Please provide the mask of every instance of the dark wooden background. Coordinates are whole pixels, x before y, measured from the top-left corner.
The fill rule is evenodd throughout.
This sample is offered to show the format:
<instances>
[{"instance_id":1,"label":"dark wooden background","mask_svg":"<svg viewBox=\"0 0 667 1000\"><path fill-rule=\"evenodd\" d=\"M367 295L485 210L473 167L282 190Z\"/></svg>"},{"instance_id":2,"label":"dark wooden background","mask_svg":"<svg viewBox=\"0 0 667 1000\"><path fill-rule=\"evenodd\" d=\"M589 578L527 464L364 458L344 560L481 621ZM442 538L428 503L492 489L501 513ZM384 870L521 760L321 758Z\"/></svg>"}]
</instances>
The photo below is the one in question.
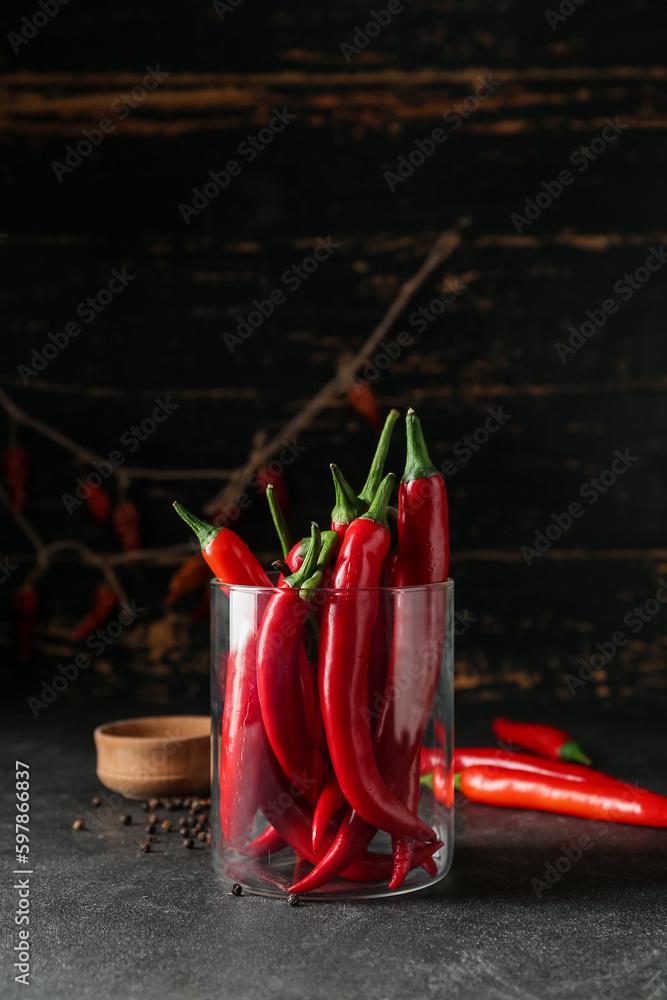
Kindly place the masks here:
<instances>
[{"instance_id":1,"label":"dark wooden background","mask_svg":"<svg viewBox=\"0 0 667 1000\"><path fill-rule=\"evenodd\" d=\"M2 133L3 388L24 409L103 455L115 450L127 428L150 415L155 397L169 397L179 408L129 460L151 468L233 467L242 461L257 428L273 434L334 372L342 353L359 347L442 229L461 226L462 245L420 292L388 339L407 327L407 315L437 297L445 279L466 288L373 384L383 408L417 406L437 464L454 458L458 472L448 479L458 609L470 619L457 643L457 692L461 700L617 705L666 698L664 610L633 635L622 619L653 596L667 567L665 539L665 318L667 266L658 271L563 365L553 345L615 293L612 286L665 241L666 4L584 1L552 31L541 3L414 0L348 64L340 49L383 3L289 4L244 0L219 18L211 3L119 3L109 6L72 0L15 53L6 37L39 8L15 3L6 18L0 61ZM139 620L62 697L77 699L109 694L161 703L197 701L207 690L207 623L189 624L196 596L165 609L163 598L172 566L139 565L122 570L123 585L143 610ZM65 636L86 609L97 574L72 563L57 565L42 579L35 653L20 669L8 598L31 567L30 545L5 511L1 554L20 567L0 587L4 687L29 696L76 652ZM330 507L329 461L336 460L354 483L362 482L375 437L341 396L300 438L306 450L287 471L296 533ZM27 515L46 541L73 536L104 553L118 548L83 507L68 515L60 498L86 470L52 442L21 428L32 462ZM200 513L221 484L142 481L133 486L147 546L186 540L169 502L176 497ZM231 356L221 336L329 233L341 247ZM76 306L123 267L136 278L27 388L16 369L75 315ZM542 558L527 566L519 550L579 496L581 484L610 466L617 448L638 460ZM241 175L186 226L178 207L233 157L244 163ZM519 235L510 217L568 166L576 180ZM392 193L383 175L439 126L449 139ZM621 628L632 640L572 696L565 678ZM105 117L116 129L59 183L51 166ZM237 529L267 560L276 554L264 500L254 500ZM238 144L267 125L275 106L297 116L251 164L237 155ZM512 417L464 464L451 450L498 406ZM628 127L581 174L568 162L575 149L589 146L615 116ZM441 120L490 73L500 85L457 130ZM148 66L170 74L123 120L111 109L145 74Z\"/></svg>"}]
</instances>

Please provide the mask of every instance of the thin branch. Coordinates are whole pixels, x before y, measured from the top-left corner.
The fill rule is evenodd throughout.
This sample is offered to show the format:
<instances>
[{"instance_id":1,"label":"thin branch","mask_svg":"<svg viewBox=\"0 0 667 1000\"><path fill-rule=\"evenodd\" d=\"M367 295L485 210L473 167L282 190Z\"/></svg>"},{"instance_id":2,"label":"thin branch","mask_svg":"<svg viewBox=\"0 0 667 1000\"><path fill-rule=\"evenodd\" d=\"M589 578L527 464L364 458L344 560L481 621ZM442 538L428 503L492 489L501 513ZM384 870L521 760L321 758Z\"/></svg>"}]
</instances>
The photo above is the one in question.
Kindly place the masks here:
<instances>
[{"instance_id":1,"label":"thin branch","mask_svg":"<svg viewBox=\"0 0 667 1000\"><path fill-rule=\"evenodd\" d=\"M452 255L460 243L460 234L457 228L443 232L416 273L401 286L396 297L390 305L381 321L357 353L341 365L336 375L313 396L292 419L287 422L279 433L259 449L253 449L245 464L234 471L226 487L213 498L203 509L208 514L213 514L236 501L254 472L297 436L329 402L346 389L352 377L369 359L372 352L387 334L393 324L410 300L434 270Z\"/></svg>"}]
</instances>

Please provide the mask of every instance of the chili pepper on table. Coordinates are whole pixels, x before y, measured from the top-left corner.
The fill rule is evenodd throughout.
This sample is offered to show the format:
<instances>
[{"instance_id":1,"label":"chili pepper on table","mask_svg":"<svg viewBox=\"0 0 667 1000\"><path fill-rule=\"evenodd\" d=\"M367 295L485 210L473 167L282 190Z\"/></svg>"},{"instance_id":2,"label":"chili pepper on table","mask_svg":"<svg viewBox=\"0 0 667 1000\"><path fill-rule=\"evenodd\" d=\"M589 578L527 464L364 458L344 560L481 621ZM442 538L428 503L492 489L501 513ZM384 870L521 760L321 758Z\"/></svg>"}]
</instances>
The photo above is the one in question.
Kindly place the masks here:
<instances>
[{"instance_id":1,"label":"chili pepper on table","mask_svg":"<svg viewBox=\"0 0 667 1000\"><path fill-rule=\"evenodd\" d=\"M3 451L3 461L6 484L10 495L12 511L16 513L22 512L26 499L26 488L29 466L29 458L28 453L24 448L17 446L10 446Z\"/></svg>"},{"instance_id":2,"label":"chili pepper on table","mask_svg":"<svg viewBox=\"0 0 667 1000\"><path fill-rule=\"evenodd\" d=\"M114 590L102 583L95 590L92 607L87 614L69 634L69 639L72 643L86 638L94 632L96 628L104 622L118 602L118 598Z\"/></svg>"},{"instance_id":3,"label":"chili pepper on table","mask_svg":"<svg viewBox=\"0 0 667 1000\"><path fill-rule=\"evenodd\" d=\"M406 835L425 841L435 840L435 834L425 822L410 812L394 793L389 792L381 777L374 755L370 728L360 709L367 699L369 645L379 598L371 588L377 588L382 561L388 550L390 538L386 520L386 508L395 478L391 473L383 481L367 513L353 522L346 534L338 558L331 588L337 590L356 589L354 593L332 595L324 610L320 638L320 703L334 771L346 800L371 824L399 836Z\"/></svg>"},{"instance_id":4,"label":"chili pepper on table","mask_svg":"<svg viewBox=\"0 0 667 1000\"><path fill-rule=\"evenodd\" d=\"M545 756L556 761L569 761L588 765L592 762L567 732L553 727L539 724L515 722L503 717L493 719L492 727L495 736L505 743L512 744Z\"/></svg>"},{"instance_id":5,"label":"chili pepper on table","mask_svg":"<svg viewBox=\"0 0 667 1000\"><path fill-rule=\"evenodd\" d=\"M464 769L457 777L457 784L465 796L474 801L486 804L528 809L601 820L647 826L667 827L667 798L644 789L601 785L541 775L526 771L509 771L480 765Z\"/></svg>"},{"instance_id":6,"label":"chili pepper on table","mask_svg":"<svg viewBox=\"0 0 667 1000\"><path fill-rule=\"evenodd\" d=\"M423 776L431 773L436 765L446 766L446 757L443 749L439 747L433 748L429 748L422 746L420 753L420 775Z\"/></svg>"},{"instance_id":7,"label":"chili pepper on table","mask_svg":"<svg viewBox=\"0 0 667 1000\"><path fill-rule=\"evenodd\" d=\"M575 781L586 781L598 784L619 785L619 780L602 772L582 765L550 760L544 757L522 752L511 752L495 748L457 748L453 752L452 766L455 773L472 766L483 765L513 770L522 770L547 776L566 778Z\"/></svg>"},{"instance_id":8,"label":"chili pepper on table","mask_svg":"<svg viewBox=\"0 0 667 1000\"><path fill-rule=\"evenodd\" d=\"M17 589L12 596L12 609L14 613L19 639L21 661L28 660L32 651L32 641L33 627L36 616L38 604L38 597L35 588L27 582Z\"/></svg>"},{"instance_id":9,"label":"chili pepper on table","mask_svg":"<svg viewBox=\"0 0 667 1000\"><path fill-rule=\"evenodd\" d=\"M317 525L313 524L310 549L299 571L286 579L270 600L262 617L257 640L257 685L264 729L271 748L286 776L297 785L301 783L308 798L320 793L312 784L315 774L322 774L325 768L318 760L318 750L309 732L304 710L302 686L303 676L299 666L300 657L305 657L302 641L303 628L309 612L307 599L319 584L338 541L334 532L327 532L320 554L321 539Z\"/></svg>"},{"instance_id":10,"label":"chili pepper on table","mask_svg":"<svg viewBox=\"0 0 667 1000\"><path fill-rule=\"evenodd\" d=\"M334 463L330 465L334 481L335 493L335 505L331 513L331 530L335 532L342 543L349 526L358 517L367 511L368 505L357 497L340 470Z\"/></svg>"},{"instance_id":11,"label":"chili pepper on table","mask_svg":"<svg viewBox=\"0 0 667 1000\"><path fill-rule=\"evenodd\" d=\"M88 484L88 490L86 494L85 501L89 509L99 524L103 524L108 520L112 507L112 501L109 495L100 485Z\"/></svg>"},{"instance_id":12,"label":"chili pepper on table","mask_svg":"<svg viewBox=\"0 0 667 1000\"><path fill-rule=\"evenodd\" d=\"M348 401L355 411L361 415L379 435L382 431L382 423L378 401L371 387L363 381L359 381L349 389L347 396Z\"/></svg>"},{"instance_id":13,"label":"chili pepper on table","mask_svg":"<svg viewBox=\"0 0 667 1000\"><path fill-rule=\"evenodd\" d=\"M170 604L183 595L197 588L210 579L210 571L206 563L199 553L187 558L172 576L169 582L165 603Z\"/></svg>"},{"instance_id":14,"label":"chili pepper on table","mask_svg":"<svg viewBox=\"0 0 667 1000\"><path fill-rule=\"evenodd\" d=\"M200 543L203 555L215 577L222 582L239 586L271 587L271 582L258 561L242 540L230 528L217 528L201 520L189 512L178 502L173 503L174 508L181 518L192 528Z\"/></svg>"},{"instance_id":15,"label":"chili pepper on table","mask_svg":"<svg viewBox=\"0 0 667 1000\"><path fill-rule=\"evenodd\" d=\"M113 530L121 543L123 551L127 552L138 551L141 547L141 541L139 531L139 514L138 509L134 503L125 500L114 508L111 517Z\"/></svg>"}]
</instances>

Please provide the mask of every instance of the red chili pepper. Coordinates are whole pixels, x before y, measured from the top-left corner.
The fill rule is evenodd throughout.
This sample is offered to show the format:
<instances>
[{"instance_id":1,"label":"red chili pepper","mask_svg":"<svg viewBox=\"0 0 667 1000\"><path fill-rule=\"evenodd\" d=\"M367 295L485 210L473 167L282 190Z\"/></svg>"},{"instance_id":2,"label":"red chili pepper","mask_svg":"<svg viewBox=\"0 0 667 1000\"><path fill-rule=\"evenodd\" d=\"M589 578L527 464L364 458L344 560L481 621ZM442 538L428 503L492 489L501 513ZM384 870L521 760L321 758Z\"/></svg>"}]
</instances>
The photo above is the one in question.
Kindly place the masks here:
<instances>
[{"instance_id":1,"label":"red chili pepper","mask_svg":"<svg viewBox=\"0 0 667 1000\"><path fill-rule=\"evenodd\" d=\"M591 761L567 732L561 730L554 727L538 724L514 722L508 719L500 717L495 719L492 724L493 731L497 738L506 744L512 744L545 756L556 761L569 761L589 765Z\"/></svg>"},{"instance_id":2,"label":"red chili pepper","mask_svg":"<svg viewBox=\"0 0 667 1000\"><path fill-rule=\"evenodd\" d=\"M340 470L334 463L330 467L334 479L335 495L335 505L331 513L331 530L335 532L342 543L349 526L358 517L367 511L368 505L357 497Z\"/></svg>"},{"instance_id":3,"label":"red chili pepper","mask_svg":"<svg viewBox=\"0 0 667 1000\"><path fill-rule=\"evenodd\" d=\"M112 501L109 495L98 485L88 484L88 490L86 494L85 501L89 509L99 524L103 524L108 520L112 506Z\"/></svg>"},{"instance_id":4,"label":"red chili pepper","mask_svg":"<svg viewBox=\"0 0 667 1000\"><path fill-rule=\"evenodd\" d=\"M335 772L331 771L314 808L311 835L312 846L314 851L319 851L321 846L324 834L329 824L337 812L345 803L345 799L339 785Z\"/></svg>"},{"instance_id":5,"label":"red chili pepper","mask_svg":"<svg viewBox=\"0 0 667 1000\"><path fill-rule=\"evenodd\" d=\"M420 843L409 837L392 837L393 872L387 889L398 889L404 881L411 868L415 850ZM419 761L416 756L410 768L406 782L401 792L400 798L411 812L417 812L420 789L420 770Z\"/></svg>"},{"instance_id":6,"label":"red chili pepper","mask_svg":"<svg viewBox=\"0 0 667 1000\"><path fill-rule=\"evenodd\" d=\"M379 405L375 394L370 386L366 383L360 380L349 389L347 396L348 401L358 414L363 417L379 435L382 431L382 423Z\"/></svg>"},{"instance_id":7,"label":"red chili pepper","mask_svg":"<svg viewBox=\"0 0 667 1000\"><path fill-rule=\"evenodd\" d=\"M199 587L210 579L210 569L199 553L187 558L172 577L169 582L165 603L170 604L183 595Z\"/></svg>"},{"instance_id":8,"label":"red chili pepper","mask_svg":"<svg viewBox=\"0 0 667 1000\"><path fill-rule=\"evenodd\" d=\"M201 520L190 513L175 501L173 505L176 511L195 533L200 543L203 555L215 577L222 582L239 586L272 587L270 581L260 564L247 546L230 528L217 528Z\"/></svg>"},{"instance_id":9,"label":"red chili pepper","mask_svg":"<svg viewBox=\"0 0 667 1000\"><path fill-rule=\"evenodd\" d=\"M292 507L286 483L282 473L282 467L280 463L276 462L272 462L258 470L255 480L259 493L264 495L269 485L273 487L277 499L283 511L288 515L291 513Z\"/></svg>"},{"instance_id":10,"label":"red chili pepper","mask_svg":"<svg viewBox=\"0 0 667 1000\"><path fill-rule=\"evenodd\" d=\"M271 598L262 618L257 641L257 682L260 705L265 732L274 754L288 779L304 789L304 793L311 801L320 791L313 787L315 773L322 774L325 766L317 760L318 751L309 731L304 711L300 658L303 651L302 637L304 625L309 613L306 595L319 584L337 543L337 536L329 531L320 555L320 530L314 524L310 550L298 573L286 578L283 585Z\"/></svg>"},{"instance_id":11,"label":"red chili pepper","mask_svg":"<svg viewBox=\"0 0 667 1000\"><path fill-rule=\"evenodd\" d=\"M381 777L374 755L370 728L360 709L368 697L368 657L371 635L377 611L378 596L371 588L377 588L382 562L389 548L390 535L386 520L386 508L395 477L391 474L385 478L367 514L357 519L346 532L331 586L336 590L355 588L355 593L332 595L325 609L320 636L320 702L333 766L343 794L352 807L369 823L398 836L407 835L426 842L435 839L435 834L425 822L410 812L395 794L389 792Z\"/></svg>"},{"instance_id":12,"label":"red chili pepper","mask_svg":"<svg viewBox=\"0 0 667 1000\"><path fill-rule=\"evenodd\" d=\"M584 781L600 784L619 785L619 780L594 769L580 765L554 761L528 753L512 752L495 748L460 748L454 750L452 766L455 773L469 767L480 765L493 766L506 769L526 771L547 776L560 777L575 781Z\"/></svg>"},{"instance_id":13,"label":"red chili pepper","mask_svg":"<svg viewBox=\"0 0 667 1000\"><path fill-rule=\"evenodd\" d=\"M407 451L407 461L399 492L398 525L398 559L396 577L396 587L404 587L443 582L448 578L449 556L448 502L444 479L430 460L419 421L411 408L406 417Z\"/></svg>"},{"instance_id":14,"label":"red chili pepper","mask_svg":"<svg viewBox=\"0 0 667 1000\"><path fill-rule=\"evenodd\" d=\"M454 800L454 784L453 771L451 772L448 780L448 774L445 766L437 763L432 772L421 777L420 784L425 786L431 788L436 799L448 807L452 807Z\"/></svg>"},{"instance_id":15,"label":"red chili pepper","mask_svg":"<svg viewBox=\"0 0 667 1000\"><path fill-rule=\"evenodd\" d=\"M38 598L36 590L29 584L24 584L15 591L12 597L12 607L15 617L19 639L21 661L27 661L32 651L33 627L36 616L38 604Z\"/></svg>"},{"instance_id":16,"label":"red chili pepper","mask_svg":"<svg viewBox=\"0 0 667 1000\"><path fill-rule=\"evenodd\" d=\"M4 449L3 458L5 477L11 500L11 505L13 513L19 513L24 508L26 497L26 488L29 466L29 456L26 450L17 446L12 446Z\"/></svg>"},{"instance_id":17,"label":"red chili pepper","mask_svg":"<svg viewBox=\"0 0 667 1000\"><path fill-rule=\"evenodd\" d=\"M422 747L420 753L420 775L423 776L432 772L437 765L446 766L446 757L444 751L440 747L432 748Z\"/></svg>"},{"instance_id":18,"label":"red chili pepper","mask_svg":"<svg viewBox=\"0 0 667 1000\"><path fill-rule=\"evenodd\" d=\"M312 809L297 789L289 784L274 758L267 768L267 780L262 812L281 838L287 842L297 853L313 864L317 863L317 856L312 848L311 841ZM390 855L361 850L345 869L336 873L347 879L358 881L388 880L392 874L393 863ZM443 846L440 840L416 849L411 868L419 867ZM312 877L312 872L297 884L289 887L288 891L306 892L311 890L305 886ZM327 849L331 844L334 835L329 828L325 833L324 844Z\"/></svg>"},{"instance_id":19,"label":"red chili pepper","mask_svg":"<svg viewBox=\"0 0 667 1000\"><path fill-rule=\"evenodd\" d=\"M667 827L667 798L639 788L615 788L611 786L572 781L568 779L543 776L527 771L510 771L482 766L466 768L457 778L464 795L474 801L494 805L538 810L564 815L646 826Z\"/></svg>"},{"instance_id":20,"label":"red chili pepper","mask_svg":"<svg viewBox=\"0 0 667 1000\"><path fill-rule=\"evenodd\" d=\"M141 549L141 541L139 531L139 514L138 509L134 503L126 501L116 506L112 513L112 525L114 532L121 543L123 551L130 552Z\"/></svg>"},{"instance_id":21,"label":"red chili pepper","mask_svg":"<svg viewBox=\"0 0 667 1000\"><path fill-rule=\"evenodd\" d=\"M69 641L76 642L86 638L92 634L98 626L102 624L107 618L118 602L118 598L114 590L103 584L97 587L95 591L92 606L87 614L69 634Z\"/></svg>"},{"instance_id":22,"label":"red chili pepper","mask_svg":"<svg viewBox=\"0 0 667 1000\"><path fill-rule=\"evenodd\" d=\"M246 857L255 858L260 858L277 852L288 846L284 840L270 824L263 832L239 850L239 853Z\"/></svg>"}]
</instances>

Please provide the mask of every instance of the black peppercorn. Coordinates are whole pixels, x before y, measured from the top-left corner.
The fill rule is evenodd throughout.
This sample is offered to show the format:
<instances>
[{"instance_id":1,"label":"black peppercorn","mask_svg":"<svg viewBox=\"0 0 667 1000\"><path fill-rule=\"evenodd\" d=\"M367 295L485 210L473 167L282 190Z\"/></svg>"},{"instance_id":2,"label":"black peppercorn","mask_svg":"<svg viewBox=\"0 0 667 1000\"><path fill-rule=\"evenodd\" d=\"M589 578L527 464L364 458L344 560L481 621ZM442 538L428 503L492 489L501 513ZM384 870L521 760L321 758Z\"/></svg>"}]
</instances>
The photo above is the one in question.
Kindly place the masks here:
<instances>
[{"instance_id":1,"label":"black peppercorn","mask_svg":"<svg viewBox=\"0 0 667 1000\"><path fill-rule=\"evenodd\" d=\"M148 822L153 824L158 822L159 818L155 813L151 813L147 818Z\"/></svg>"},{"instance_id":2,"label":"black peppercorn","mask_svg":"<svg viewBox=\"0 0 667 1000\"><path fill-rule=\"evenodd\" d=\"M155 834L156 832L156 828L155 824L147 824L146 831L149 834Z\"/></svg>"},{"instance_id":3,"label":"black peppercorn","mask_svg":"<svg viewBox=\"0 0 667 1000\"><path fill-rule=\"evenodd\" d=\"M189 837L190 835L190 830L186 827L181 827L179 830L180 835L185 838Z\"/></svg>"},{"instance_id":4,"label":"black peppercorn","mask_svg":"<svg viewBox=\"0 0 667 1000\"><path fill-rule=\"evenodd\" d=\"M166 832L170 831L172 827L172 823L168 820L166 820L161 823L161 829Z\"/></svg>"},{"instance_id":5,"label":"black peppercorn","mask_svg":"<svg viewBox=\"0 0 667 1000\"><path fill-rule=\"evenodd\" d=\"M230 891L232 895L238 896L242 896L242 887L240 883L236 883L231 886Z\"/></svg>"},{"instance_id":6,"label":"black peppercorn","mask_svg":"<svg viewBox=\"0 0 667 1000\"><path fill-rule=\"evenodd\" d=\"M150 852L151 847L149 842L144 842L140 844L140 848L142 852L146 853Z\"/></svg>"},{"instance_id":7,"label":"black peppercorn","mask_svg":"<svg viewBox=\"0 0 667 1000\"><path fill-rule=\"evenodd\" d=\"M180 817L178 822L180 827L181 826L189 826L190 821L189 817L183 816L181 817Z\"/></svg>"},{"instance_id":8,"label":"black peppercorn","mask_svg":"<svg viewBox=\"0 0 667 1000\"><path fill-rule=\"evenodd\" d=\"M94 796L91 801L94 807L99 807L102 803L102 799L98 796Z\"/></svg>"},{"instance_id":9,"label":"black peppercorn","mask_svg":"<svg viewBox=\"0 0 667 1000\"><path fill-rule=\"evenodd\" d=\"M84 824L83 820L79 819L76 819L73 824L73 829L76 830L80 830L84 829Z\"/></svg>"},{"instance_id":10,"label":"black peppercorn","mask_svg":"<svg viewBox=\"0 0 667 1000\"><path fill-rule=\"evenodd\" d=\"M192 849L194 846L194 841L190 838L188 838L183 841L183 847L185 848Z\"/></svg>"},{"instance_id":11,"label":"black peppercorn","mask_svg":"<svg viewBox=\"0 0 667 1000\"><path fill-rule=\"evenodd\" d=\"M290 893L287 900L290 906L299 906L299 898L298 894Z\"/></svg>"},{"instance_id":12,"label":"black peppercorn","mask_svg":"<svg viewBox=\"0 0 667 1000\"><path fill-rule=\"evenodd\" d=\"M145 801L141 803L141 809L144 811L148 811L149 807L149 805L148 801Z\"/></svg>"},{"instance_id":13,"label":"black peppercorn","mask_svg":"<svg viewBox=\"0 0 667 1000\"><path fill-rule=\"evenodd\" d=\"M123 825L130 825L132 821L132 816L128 814L124 814L120 816L119 822Z\"/></svg>"},{"instance_id":14,"label":"black peppercorn","mask_svg":"<svg viewBox=\"0 0 667 1000\"><path fill-rule=\"evenodd\" d=\"M150 833L147 837L148 844L149 843L155 843L157 839L155 835Z\"/></svg>"},{"instance_id":15,"label":"black peppercorn","mask_svg":"<svg viewBox=\"0 0 667 1000\"><path fill-rule=\"evenodd\" d=\"M160 800L156 798L151 798L148 803L150 808L152 809L156 809L160 807Z\"/></svg>"},{"instance_id":16,"label":"black peppercorn","mask_svg":"<svg viewBox=\"0 0 667 1000\"><path fill-rule=\"evenodd\" d=\"M203 831L199 831L201 832L197 833L196 838L198 841L203 842L206 840L206 835Z\"/></svg>"}]
</instances>

